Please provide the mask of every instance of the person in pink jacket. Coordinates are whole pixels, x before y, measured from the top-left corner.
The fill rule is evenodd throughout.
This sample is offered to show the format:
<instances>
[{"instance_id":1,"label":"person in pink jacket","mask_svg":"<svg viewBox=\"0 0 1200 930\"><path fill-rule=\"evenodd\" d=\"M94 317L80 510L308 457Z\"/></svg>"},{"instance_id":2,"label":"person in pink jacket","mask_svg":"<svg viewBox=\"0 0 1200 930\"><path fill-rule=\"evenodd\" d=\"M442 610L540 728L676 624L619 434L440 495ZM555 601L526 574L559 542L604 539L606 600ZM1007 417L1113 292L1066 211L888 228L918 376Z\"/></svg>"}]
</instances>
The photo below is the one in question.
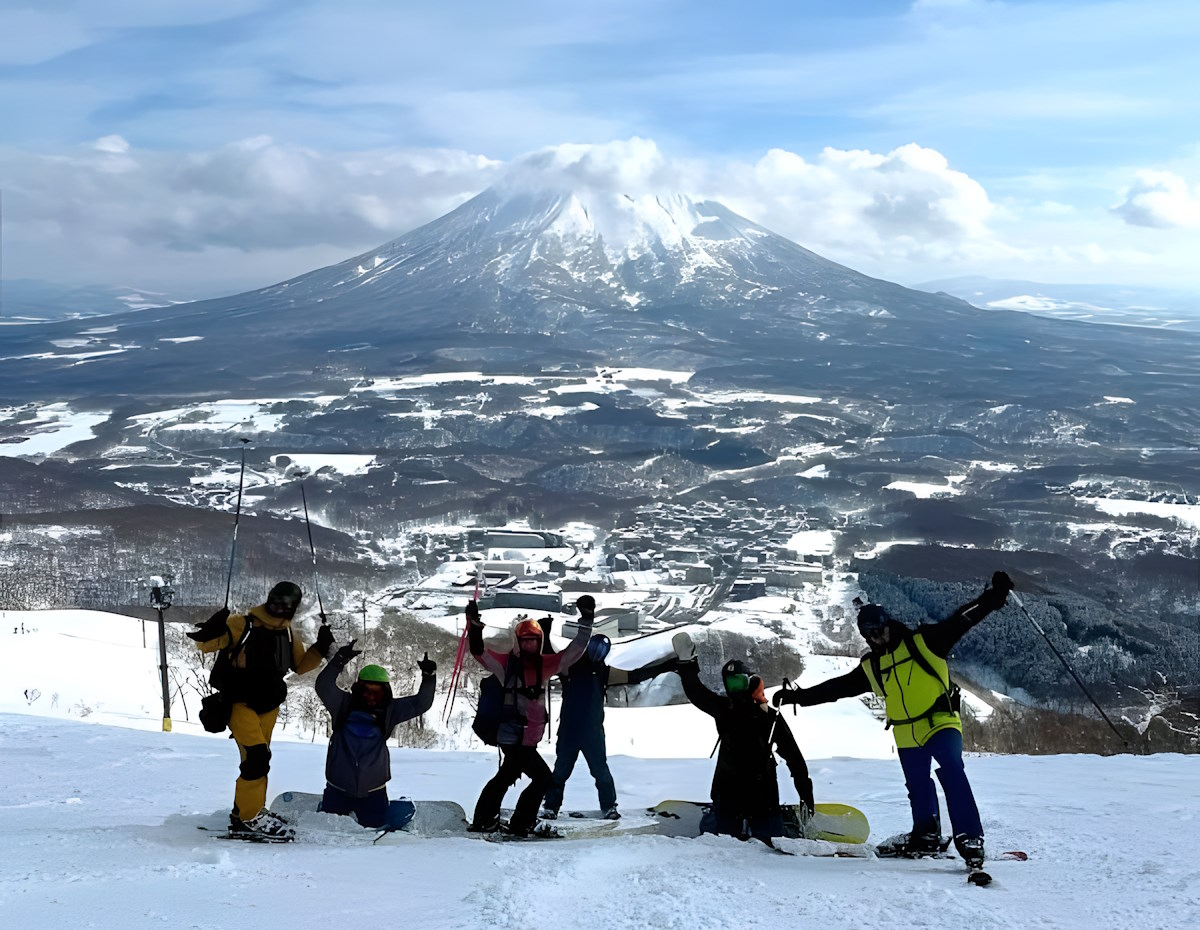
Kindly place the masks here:
<instances>
[{"instance_id":1,"label":"person in pink jacket","mask_svg":"<svg viewBox=\"0 0 1200 930\"><path fill-rule=\"evenodd\" d=\"M470 830L474 832L494 832L500 828L500 809L507 790L524 774L531 779L529 786L522 791L507 828L508 833L524 836L534 831L539 807L552 781L552 771L536 750L545 730L547 718L546 687L553 676L566 669L584 654L591 634L595 605L592 596L584 595L576 601L580 618L576 635L562 653L542 655L543 630L538 623L527 619L518 623L514 632L515 641L511 652L503 653L484 648L483 625L476 601L469 602L466 609L468 643L471 653L500 683L504 691L503 708L497 739L502 761L496 775L485 785L477 802Z\"/></svg>"}]
</instances>

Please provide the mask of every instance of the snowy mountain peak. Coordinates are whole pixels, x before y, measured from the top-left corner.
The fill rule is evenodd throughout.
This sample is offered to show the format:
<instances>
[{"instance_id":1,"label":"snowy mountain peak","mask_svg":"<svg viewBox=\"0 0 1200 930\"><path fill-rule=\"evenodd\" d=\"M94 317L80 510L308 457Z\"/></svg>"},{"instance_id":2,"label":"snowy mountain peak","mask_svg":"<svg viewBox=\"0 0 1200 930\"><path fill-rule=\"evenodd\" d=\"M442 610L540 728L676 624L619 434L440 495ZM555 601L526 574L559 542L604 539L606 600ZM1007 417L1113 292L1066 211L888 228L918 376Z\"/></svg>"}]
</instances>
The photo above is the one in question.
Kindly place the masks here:
<instances>
[{"instance_id":1,"label":"snowy mountain peak","mask_svg":"<svg viewBox=\"0 0 1200 930\"><path fill-rule=\"evenodd\" d=\"M466 284L523 293L535 300L546 298L590 308L629 308L657 298L696 306L715 300L757 299L789 289L812 272L840 268L736 214L716 201L695 201L681 192L622 192L584 183L574 187L536 186L526 183L502 183L485 191L447 215L359 257L282 285L294 298L308 288L327 294L348 289L407 289L417 276L435 290Z\"/></svg>"}]
</instances>

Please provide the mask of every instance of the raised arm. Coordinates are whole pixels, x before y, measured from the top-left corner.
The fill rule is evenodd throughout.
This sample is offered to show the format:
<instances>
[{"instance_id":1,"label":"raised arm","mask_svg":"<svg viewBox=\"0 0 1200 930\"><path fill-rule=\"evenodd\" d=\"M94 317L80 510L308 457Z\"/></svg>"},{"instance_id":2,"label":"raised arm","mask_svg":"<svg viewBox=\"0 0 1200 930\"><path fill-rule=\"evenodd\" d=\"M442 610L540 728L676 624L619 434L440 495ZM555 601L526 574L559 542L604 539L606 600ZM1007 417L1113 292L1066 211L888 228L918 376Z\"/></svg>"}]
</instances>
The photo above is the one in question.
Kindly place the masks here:
<instances>
[{"instance_id":1,"label":"raised arm","mask_svg":"<svg viewBox=\"0 0 1200 930\"><path fill-rule=\"evenodd\" d=\"M352 640L337 651L317 677L314 688L318 696L336 722L344 708L344 703L350 700L351 694L337 685L337 679L351 660L362 652L355 649L356 640Z\"/></svg>"},{"instance_id":2,"label":"raised arm","mask_svg":"<svg viewBox=\"0 0 1200 930\"><path fill-rule=\"evenodd\" d=\"M436 665L428 656L426 651L424 658L417 663L422 675L419 689L415 694L402 698L394 698L388 707L384 728L385 733L389 734L397 724L414 718L428 711L433 704L436 681Z\"/></svg>"},{"instance_id":3,"label":"raised arm","mask_svg":"<svg viewBox=\"0 0 1200 930\"><path fill-rule=\"evenodd\" d=\"M576 602L580 617L575 636L561 653L543 656L543 667L546 678L566 670L585 653L592 631L595 607L594 597L584 594Z\"/></svg>"},{"instance_id":4,"label":"raised arm","mask_svg":"<svg viewBox=\"0 0 1200 930\"><path fill-rule=\"evenodd\" d=\"M483 637L484 624L481 618L477 602L473 600L468 602L465 609L466 627L469 651L485 669L501 678L505 675L506 666L504 660L500 656L485 648Z\"/></svg>"},{"instance_id":5,"label":"raised arm","mask_svg":"<svg viewBox=\"0 0 1200 930\"><path fill-rule=\"evenodd\" d=\"M1015 587L1010 577L1004 571L997 571L993 575L991 584L978 597L957 609L949 618L934 624L922 624L916 632L922 634L925 643L934 654L945 658L957 642L974 626L992 612L1005 606L1008 593Z\"/></svg>"},{"instance_id":6,"label":"raised arm","mask_svg":"<svg viewBox=\"0 0 1200 930\"><path fill-rule=\"evenodd\" d=\"M644 666L628 671L610 666L608 685L617 685L638 684L663 674L673 671L677 671L679 667L679 661L677 657L672 657L654 664Z\"/></svg>"}]
</instances>

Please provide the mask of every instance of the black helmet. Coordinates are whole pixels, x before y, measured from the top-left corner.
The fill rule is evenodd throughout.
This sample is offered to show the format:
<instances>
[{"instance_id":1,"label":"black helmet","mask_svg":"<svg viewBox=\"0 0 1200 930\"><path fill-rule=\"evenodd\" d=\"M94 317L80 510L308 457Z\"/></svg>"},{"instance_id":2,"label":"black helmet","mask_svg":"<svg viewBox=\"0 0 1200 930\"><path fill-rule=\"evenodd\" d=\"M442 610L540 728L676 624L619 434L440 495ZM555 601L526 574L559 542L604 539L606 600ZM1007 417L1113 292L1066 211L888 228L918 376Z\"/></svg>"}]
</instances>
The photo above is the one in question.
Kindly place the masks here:
<instances>
[{"instance_id":1,"label":"black helmet","mask_svg":"<svg viewBox=\"0 0 1200 930\"><path fill-rule=\"evenodd\" d=\"M266 607L268 613L272 616L280 618L291 619L294 615L302 598L302 589L294 583L285 581L277 584L272 588L267 598Z\"/></svg>"},{"instance_id":2,"label":"black helmet","mask_svg":"<svg viewBox=\"0 0 1200 930\"><path fill-rule=\"evenodd\" d=\"M892 619L885 609L878 605L872 604L866 604L860 607L857 617L857 624L860 634L865 638L869 638L872 634L877 633L886 627Z\"/></svg>"}]
</instances>

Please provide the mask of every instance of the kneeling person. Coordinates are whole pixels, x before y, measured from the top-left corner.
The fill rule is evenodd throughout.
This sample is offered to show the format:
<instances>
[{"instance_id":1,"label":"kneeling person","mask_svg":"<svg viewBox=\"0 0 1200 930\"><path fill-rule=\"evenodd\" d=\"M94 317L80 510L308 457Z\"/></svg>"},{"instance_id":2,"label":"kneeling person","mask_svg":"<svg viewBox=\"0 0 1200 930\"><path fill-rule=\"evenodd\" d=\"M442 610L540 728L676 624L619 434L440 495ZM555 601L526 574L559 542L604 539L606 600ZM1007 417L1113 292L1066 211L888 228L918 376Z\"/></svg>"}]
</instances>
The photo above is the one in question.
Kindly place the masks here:
<instances>
[{"instance_id":1,"label":"kneeling person","mask_svg":"<svg viewBox=\"0 0 1200 930\"><path fill-rule=\"evenodd\" d=\"M325 812L355 816L360 824L367 827L400 828L413 816L412 803L390 805L386 786L391 777L390 758L387 741L396 726L429 710L434 698L436 665L427 655L418 664L422 676L418 693L404 698L393 698L387 671L378 665L364 665L349 693L337 685L337 679L351 659L361 653L352 641L337 652L317 678L316 692L332 716L333 726L326 761L326 784L320 809Z\"/></svg>"},{"instance_id":2,"label":"kneeling person","mask_svg":"<svg viewBox=\"0 0 1200 930\"><path fill-rule=\"evenodd\" d=\"M743 839L754 837L770 845L773 837L785 836L777 778L776 754L786 761L803 809L801 819L806 820L814 809L812 784L804 757L783 717L766 702L762 678L751 674L741 660L730 660L721 669L725 695L712 691L699 680L699 664L689 640L681 639L677 645L678 671L686 696L693 705L714 718L720 742L711 790L711 808L701 821L701 832L731 835Z\"/></svg>"}]
</instances>

